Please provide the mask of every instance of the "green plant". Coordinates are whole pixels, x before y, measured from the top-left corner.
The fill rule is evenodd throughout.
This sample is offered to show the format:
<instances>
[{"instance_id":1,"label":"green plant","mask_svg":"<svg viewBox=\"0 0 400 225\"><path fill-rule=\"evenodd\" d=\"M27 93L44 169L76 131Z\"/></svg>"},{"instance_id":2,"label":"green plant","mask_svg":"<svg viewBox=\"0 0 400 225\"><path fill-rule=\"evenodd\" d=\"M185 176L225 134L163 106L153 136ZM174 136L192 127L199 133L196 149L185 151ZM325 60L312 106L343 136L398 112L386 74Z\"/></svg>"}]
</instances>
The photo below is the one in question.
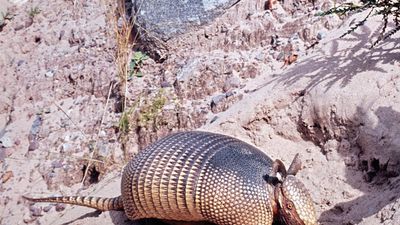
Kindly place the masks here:
<instances>
[{"instance_id":1,"label":"green plant","mask_svg":"<svg viewBox=\"0 0 400 225\"><path fill-rule=\"evenodd\" d=\"M124 133L128 133L129 129L129 117L132 113L134 108L133 107L126 111L123 112L119 121L118 127L120 132Z\"/></svg>"},{"instance_id":2,"label":"green plant","mask_svg":"<svg viewBox=\"0 0 400 225\"><path fill-rule=\"evenodd\" d=\"M149 57L145 54L140 51L135 51L130 61L129 66L129 81L134 76L138 77L142 77L143 75L141 71L140 70L144 61L148 59Z\"/></svg>"},{"instance_id":3,"label":"green plant","mask_svg":"<svg viewBox=\"0 0 400 225\"><path fill-rule=\"evenodd\" d=\"M29 12L28 13L31 18L35 17L36 15L40 14L41 11L39 7L35 6L36 7L31 8Z\"/></svg>"},{"instance_id":4,"label":"green plant","mask_svg":"<svg viewBox=\"0 0 400 225\"><path fill-rule=\"evenodd\" d=\"M139 126L145 126L149 124L150 123L155 123L157 118L167 101L167 99L164 95L164 91L161 89L156 95L153 99L151 99L149 103L143 107L142 107L138 118Z\"/></svg>"},{"instance_id":5,"label":"green plant","mask_svg":"<svg viewBox=\"0 0 400 225\"><path fill-rule=\"evenodd\" d=\"M400 0L362 0L358 3L344 3L338 6L332 8L324 12L318 14L316 15L323 16L332 14L345 15L351 13L356 13L368 10L368 12L364 19L360 20L350 27L348 31L344 33L341 37L343 37L353 32L358 28L364 24L371 16L382 15L382 27L378 38L372 43L371 48L375 46L380 42L385 40L393 35L400 30ZM388 30L389 17L394 21L394 27Z\"/></svg>"}]
</instances>

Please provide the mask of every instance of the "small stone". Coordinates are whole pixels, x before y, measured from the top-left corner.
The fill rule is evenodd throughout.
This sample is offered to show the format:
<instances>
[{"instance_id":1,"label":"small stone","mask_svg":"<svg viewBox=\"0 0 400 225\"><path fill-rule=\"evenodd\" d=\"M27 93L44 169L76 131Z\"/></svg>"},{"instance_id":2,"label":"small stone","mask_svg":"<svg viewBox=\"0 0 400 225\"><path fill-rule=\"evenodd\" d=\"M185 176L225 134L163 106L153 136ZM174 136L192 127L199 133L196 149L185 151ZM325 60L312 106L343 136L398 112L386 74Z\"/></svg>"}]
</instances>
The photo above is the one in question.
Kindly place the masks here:
<instances>
[{"instance_id":1,"label":"small stone","mask_svg":"<svg viewBox=\"0 0 400 225\"><path fill-rule=\"evenodd\" d=\"M18 139L14 141L14 143L17 147L18 146L21 144L21 140Z\"/></svg>"},{"instance_id":2,"label":"small stone","mask_svg":"<svg viewBox=\"0 0 400 225\"><path fill-rule=\"evenodd\" d=\"M20 66L26 62L23 60L18 60L17 65L18 66Z\"/></svg>"},{"instance_id":3,"label":"small stone","mask_svg":"<svg viewBox=\"0 0 400 225\"><path fill-rule=\"evenodd\" d=\"M7 171L2 175L1 179L3 184L4 183L5 183L9 180L14 176L12 171Z\"/></svg>"},{"instance_id":4,"label":"small stone","mask_svg":"<svg viewBox=\"0 0 400 225\"><path fill-rule=\"evenodd\" d=\"M279 52L279 54L275 57L277 61L280 61L284 59L285 57L285 56L284 52Z\"/></svg>"},{"instance_id":5,"label":"small stone","mask_svg":"<svg viewBox=\"0 0 400 225\"><path fill-rule=\"evenodd\" d=\"M50 78L54 76L54 71L52 70L48 70L45 74L46 77Z\"/></svg>"},{"instance_id":6,"label":"small stone","mask_svg":"<svg viewBox=\"0 0 400 225\"><path fill-rule=\"evenodd\" d=\"M227 98L232 96L236 94L236 91L231 90L231 91L226 92L225 94Z\"/></svg>"},{"instance_id":7,"label":"small stone","mask_svg":"<svg viewBox=\"0 0 400 225\"><path fill-rule=\"evenodd\" d=\"M216 121L219 117L218 116L214 116L210 121L210 124Z\"/></svg>"},{"instance_id":8,"label":"small stone","mask_svg":"<svg viewBox=\"0 0 400 225\"><path fill-rule=\"evenodd\" d=\"M14 144L14 142L9 137L4 135L4 136L0 138L0 142L3 147L5 148L9 148L13 146Z\"/></svg>"},{"instance_id":9,"label":"small stone","mask_svg":"<svg viewBox=\"0 0 400 225\"><path fill-rule=\"evenodd\" d=\"M98 147L98 152L99 156L101 156L105 158L108 157L109 153L109 149L104 145L102 144L98 144L97 149Z\"/></svg>"},{"instance_id":10,"label":"small stone","mask_svg":"<svg viewBox=\"0 0 400 225\"><path fill-rule=\"evenodd\" d=\"M52 206L50 205L46 206L43 208L43 211L47 213L48 212L51 210Z\"/></svg>"},{"instance_id":11,"label":"small stone","mask_svg":"<svg viewBox=\"0 0 400 225\"><path fill-rule=\"evenodd\" d=\"M165 88L173 86L169 83L170 82L164 81L162 82L161 82L160 86L162 87L160 88Z\"/></svg>"},{"instance_id":12,"label":"small stone","mask_svg":"<svg viewBox=\"0 0 400 225\"><path fill-rule=\"evenodd\" d=\"M28 17L25 22L24 26L25 28L30 27L33 23L33 18L32 17Z\"/></svg>"},{"instance_id":13,"label":"small stone","mask_svg":"<svg viewBox=\"0 0 400 225\"><path fill-rule=\"evenodd\" d=\"M214 105L216 105L221 102L226 98L226 95L224 94L220 94L218 95L213 97L211 103L212 107Z\"/></svg>"},{"instance_id":14,"label":"small stone","mask_svg":"<svg viewBox=\"0 0 400 225\"><path fill-rule=\"evenodd\" d=\"M292 43L298 42L300 38L299 37L298 33L296 33L290 37L289 42Z\"/></svg>"},{"instance_id":15,"label":"small stone","mask_svg":"<svg viewBox=\"0 0 400 225\"><path fill-rule=\"evenodd\" d=\"M60 160L55 160L57 161L53 161L51 164L53 168L59 168L63 167L62 161Z\"/></svg>"},{"instance_id":16,"label":"small stone","mask_svg":"<svg viewBox=\"0 0 400 225\"><path fill-rule=\"evenodd\" d=\"M47 114L51 113L51 109L49 108L44 108L43 111L46 115Z\"/></svg>"},{"instance_id":17,"label":"small stone","mask_svg":"<svg viewBox=\"0 0 400 225\"><path fill-rule=\"evenodd\" d=\"M28 151L32 151L36 150L39 146L39 144L37 140L33 140L31 141L30 142L28 147Z\"/></svg>"},{"instance_id":18,"label":"small stone","mask_svg":"<svg viewBox=\"0 0 400 225\"><path fill-rule=\"evenodd\" d=\"M318 32L317 35L317 39L320 40L321 40L326 37L326 31L324 30L322 30Z\"/></svg>"},{"instance_id":19,"label":"small stone","mask_svg":"<svg viewBox=\"0 0 400 225\"><path fill-rule=\"evenodd\" d=\"M42 209L43 208L39 207L32 205L32 207L31 205L29 209L30 211L32 216L37 217L42 216Z\"/></svg>"},{"instance_id":20,"label":"small stone","mask_svg":"<svg viewBox=\"0 0 400 225\"><path fill-rule=\"evenodd\" d=\"M261 51L259 52L255 55L255 59L259 61L264 61L265 60L265 56L264 52Z\"/></svg>"},{"instance_id":21,"label":"small stone","mask_svg":"<svg viewBox=\"0 0 400 225\"><path fill-rule=\"evenodd\" d=\"M71 149L71 145L67 143L65 143L61 145L61 152L63 153L67 152Z\"/></svg>"},{"instance_id":22,"label":"small stone","mask_svg":"<svg viewBox=\"0 0 400 225\"><path fill-rule=\"evenodd\" d=\"M16 31L20 30L24 28L24 24L20 23L18 23L14 26L14 30Z\"/></svg>"},{"instance_id":23,"label":"small stone","mask_svg":"<svg viewBox=\"0 0 400 225\"><path fill-rule=\"evenodd\" d=\"M28 218L24 218L23 221L24 223L28 224L32 223L38 219L35 217L30 217Z\"/></svg>"},{"instance_id":24,"label":"small stone","mask_svg":"<svg viewBox=\"0 0 400 225\"><path fill-rule=\"evenodd\" d=\"M351 145L349 141L345 139L344 139L340 142L339 149L338 148L339 152L345 153L350 152L351 149Z\"/></svg>"},{"instance_id":25,"label":"small stone","mask_svg":"<svg viewBox=\"0 0 400 225\"><path fill-rule=\"evenodd\" d=\"M55 208L57 212L59 212L65 210L65 204L59 203L57 203Z\"/></svg>"},{"instance_id":26,"label":"small stone","mask_svg":"<svg viewBox=\"0 0 400 225\"><path fill-rule=\"evenodd\" d=\"M357 165L357 156L355 155L352 155L344 157L344 160L343 160L346 166L353 167Z\"/></svg>"},{"instance_id":27,"label":"small stone","mask_svg":"<svg viewBox=\"0 0 400 225\"><path fill-rule=\"evenodd\" d=\"M273 48L275 48L281 44L280 40L279 39L278 35L275 35L271 37L271 43L270 43Z\"/></svg>"},{"instance_id":28,"label":"small stone","mask_svg":"<svg viewBox=\"0 0 400 225\"><path fill-rule=\"evenodd\" d=\"M99 137L107 137L107 133L103 130L102 129L99 133Z\"/></svg>"},{"instance_id":29,"label":"small stone","mask_svg":"<svg viewBox=\"0 0 400 225\"><path fill-rule=\"evenodd\" d=\"M239 87L241 82L240 83L240 78L237 76L232 76L230 77L224 82L223 91L227 92L228 91L232 89L233 88L237 88Z\"/></svg>"},{"instance_id":30,"label":"small stone","mask_svg":"<svg viewBox=\"0 0 400 225\"><path fill-rule=\"evenodd\" d=\"M64 138L65 143L66 142L69 142L71 139L70 135L66 135Z\"/></svg>"}]
</instances>

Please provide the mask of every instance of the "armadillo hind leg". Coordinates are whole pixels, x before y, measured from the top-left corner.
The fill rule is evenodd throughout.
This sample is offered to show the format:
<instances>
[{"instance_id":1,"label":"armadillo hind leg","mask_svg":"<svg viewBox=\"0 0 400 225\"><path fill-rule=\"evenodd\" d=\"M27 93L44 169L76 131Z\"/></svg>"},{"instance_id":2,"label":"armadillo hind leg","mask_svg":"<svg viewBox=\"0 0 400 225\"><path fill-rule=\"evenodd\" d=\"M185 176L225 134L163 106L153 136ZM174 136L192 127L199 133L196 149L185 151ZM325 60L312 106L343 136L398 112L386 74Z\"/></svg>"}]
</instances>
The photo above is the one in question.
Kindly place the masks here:
<instances>
[{"instance_id":1,"label":"armadillo hind leg","mask_svg":"<svg viewBox=\"0 0 400 225\"><path fill-rule=\"evenodd\" d=\"M77 196L69 196L55 197L35 198L25 197L24 195L24 198L30 201L35 202L47 202L62 203L76 205L84 206L92 208L103 211L108 211L112 210L119 211L123 211L124 209L121 196L113 198L109 198L95 197L87 196L83 197Z\"/></svg>"}]
</instances>

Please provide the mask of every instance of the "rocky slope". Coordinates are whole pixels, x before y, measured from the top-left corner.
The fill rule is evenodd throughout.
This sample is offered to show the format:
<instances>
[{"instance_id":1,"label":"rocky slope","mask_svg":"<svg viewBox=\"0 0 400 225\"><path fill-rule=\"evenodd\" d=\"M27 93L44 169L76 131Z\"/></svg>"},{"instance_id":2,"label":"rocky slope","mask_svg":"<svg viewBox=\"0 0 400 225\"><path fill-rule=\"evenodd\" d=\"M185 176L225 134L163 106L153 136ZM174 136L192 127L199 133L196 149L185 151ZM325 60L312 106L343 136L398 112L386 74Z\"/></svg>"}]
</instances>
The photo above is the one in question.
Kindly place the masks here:
<instances>
[{"instance_id":1,"label":"rocky slope","mask_svg":"<svg viewBox=\"0 0 400 225\"><path fill-rule=\"evenodd\" d=\"M130 140L123 145L131 152L127 155L118 138L117 120L121 115L114 105L119 101L113 91L117 81L113 55L115 44L109 33L104 9L94 1L60 1L52 2L30 1L10 9L15 15L3 28L0 35L2 81L1 88L5 94L0 97L0 160L2 180L0 184L0 224L156 224L154 221L131 222L120 212L93 213L93 210L80 207L49 204L30 204L22 199L21 195L40 196L52 194L114 196L119 194L120 172L128 156L158 138L176 130L196 128L235 136L262 149L273 158L281 158L287 165L296 153L300 153L305 165L299 175L310 190L315 201L320 224L395 224L399 221L400 159L400 114L399 35L395 36L370 51L367 45L378 36L379 18L369 22L354 34L338 39L350 23L363 15L356 15L349 19L338 29L332 29L342 23L338 17L318 18L312 16L315 12L329 6L330 2L317 2L315 7L310 3L293 7L289 0L267 12L261 2L242 1L206 27L168 41L169 52L162 61L148 60L143 67L144 77L134 77L129 84L129 105L140 101L140 106L131 117ZM83 185L81 181L89 161L92 169ZM32 17L35 7L41 11ZM289 60L295 54L297 61ZM314 47L306 49L318 41Z\"/></svg>"}]
</instances>

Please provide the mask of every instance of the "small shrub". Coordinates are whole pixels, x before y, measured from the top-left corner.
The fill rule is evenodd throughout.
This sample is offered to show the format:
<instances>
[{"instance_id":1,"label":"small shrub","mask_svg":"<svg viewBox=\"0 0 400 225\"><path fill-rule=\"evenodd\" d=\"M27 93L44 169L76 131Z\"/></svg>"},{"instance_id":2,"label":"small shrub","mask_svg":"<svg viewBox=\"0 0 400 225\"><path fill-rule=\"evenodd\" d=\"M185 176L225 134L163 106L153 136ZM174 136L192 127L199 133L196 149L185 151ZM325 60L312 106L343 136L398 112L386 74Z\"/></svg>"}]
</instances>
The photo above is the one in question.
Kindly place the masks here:
<instances>
[{"instance_id":1,"label":"small shrub","mask_svg":"<svg viewBox=\"0 0 400 225\"><path fill-rule=\"evenodd\" d=\"M145 54L139 51L135 52L134 53L129 64L129 76L128 80L132 79L133 76L140 77L144 76L140 70L144 61L148 59L149 57Z\"/></svg>"}]
</instances>

